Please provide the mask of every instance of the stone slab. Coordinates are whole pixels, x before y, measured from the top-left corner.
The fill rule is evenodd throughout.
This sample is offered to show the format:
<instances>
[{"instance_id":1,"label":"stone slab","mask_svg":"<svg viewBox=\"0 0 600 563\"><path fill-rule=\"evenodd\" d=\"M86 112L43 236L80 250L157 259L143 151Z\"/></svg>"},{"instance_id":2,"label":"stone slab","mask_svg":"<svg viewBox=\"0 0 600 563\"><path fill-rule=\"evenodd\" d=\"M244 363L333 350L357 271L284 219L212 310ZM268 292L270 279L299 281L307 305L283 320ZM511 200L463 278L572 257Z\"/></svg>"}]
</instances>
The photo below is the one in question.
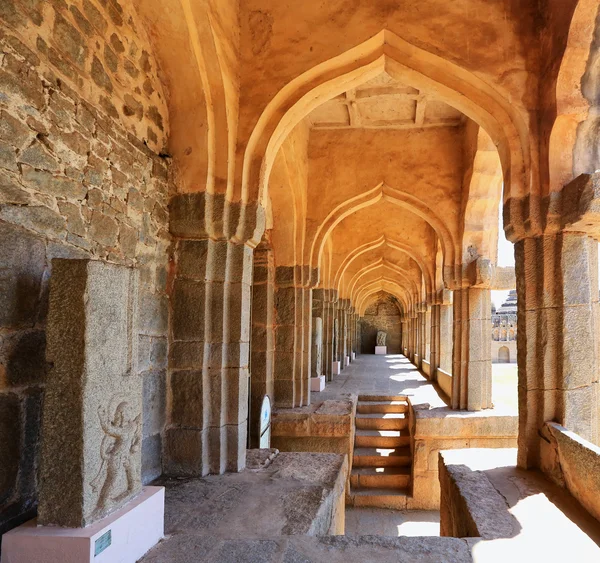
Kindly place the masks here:
<instances>
[{"instance_id":1,"label":"stone slab","mask_svg":"<svg viewBox=\"0 0 600 563\"><path fill-rule=\"evenodd\" d=\"M310 387L311 392L322 392L325 388L325 377L326 376L323 375L316 377L311 377L310 381L311 383L311 389Z\"/></svg>"},{"instance_id":2,"label":"stone slab","mask_svg":"<svg viewBox=\"0 0 600 563\"><path fill-rule=\"evenodd\" d=\"M387 346L376 346L375 349L375 354L378 355L386 355L387 353Z\"/></svg>"},{"instance_id":3,"label":"stone slab","mask_svg":"<svg viewBox=\"0 0 600 563\"><path fill-rule=\"evenodd\" d=\"M163 487L148 486L137 497L109 516L85 528L64 528L44 526L37 526L36 518L3 535L1 560L5 563L135 563L164 537L164 513L165 491ZM97 542L110 536L110 544L95 556Z\"/></svg>"},{"instance_id":4,"label":"stone slab","mask_svg":"<svg viewBox=\"0 0 600 563\"><path fill-rule=\"evenodd\" d=\"M471 554L471 540L453 538L425 537L391 537L362 535L353 537L338 536L320 537L288 537L252 539L235 539L221 540L204 536L195 536L176 542L169 540L163 550L159 547L143 559L144 563L305 563L363 563L367 562L390 563L469 563L473 561Z\"/></svg>"},{"instance_id":5,"label":"stone slab","mask_svg":"<svg viewBox=\"0 0 600 563\"><path fill-rule=\"evenodd\" d=\"M83 527L101 519L122 506L141 491L142 399L142 378L137 372L137 272L130 268L91 260L53 259L50 285L46 357L51 366L47 379L43 411L38 520L40 524L70 527Z\"/></svg>"}]
</instances>

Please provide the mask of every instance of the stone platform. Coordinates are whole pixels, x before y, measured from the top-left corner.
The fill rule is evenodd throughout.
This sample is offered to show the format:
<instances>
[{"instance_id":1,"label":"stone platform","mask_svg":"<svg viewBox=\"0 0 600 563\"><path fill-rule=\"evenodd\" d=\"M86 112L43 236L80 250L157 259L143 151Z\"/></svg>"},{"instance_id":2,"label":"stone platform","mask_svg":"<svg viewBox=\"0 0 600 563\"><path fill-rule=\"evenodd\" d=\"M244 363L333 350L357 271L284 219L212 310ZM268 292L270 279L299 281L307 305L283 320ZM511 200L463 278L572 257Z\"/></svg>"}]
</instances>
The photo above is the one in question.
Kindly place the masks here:
<instances>
[{"instance_id":1,"label":"stone platform","mask_svg":"<svg viewBox=\"0 0 600 563\"><path fill-rule=\"evenodd\" d=\"M170 479L159 482L166 487L165 506L165 540L142 559L142 563L155 563L205 561L269 561L269 559L231 559L227 553L235 553L238 540L274 538L289 535L332 535L344 533L344 492L348 461L345 456L334 454L279 452L275 450L249 450L246 471L191 479ZM259 541L248 543L269 553L268 545ZM215 556L221 548L225 550L222 556Z\"/></svg>"}]
</instances>

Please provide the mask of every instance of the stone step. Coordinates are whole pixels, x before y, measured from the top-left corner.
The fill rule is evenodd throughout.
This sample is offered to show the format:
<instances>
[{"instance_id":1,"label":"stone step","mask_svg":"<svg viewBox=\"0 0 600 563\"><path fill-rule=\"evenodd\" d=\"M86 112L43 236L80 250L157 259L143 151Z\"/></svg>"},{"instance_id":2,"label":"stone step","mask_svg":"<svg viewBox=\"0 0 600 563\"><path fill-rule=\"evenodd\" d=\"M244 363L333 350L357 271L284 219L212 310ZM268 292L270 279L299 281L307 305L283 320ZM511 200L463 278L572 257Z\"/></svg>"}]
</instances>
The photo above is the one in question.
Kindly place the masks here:
<instances>
[{"instance_id":1,"label":"stone step","mask_svg":"<svg viewBox=\"0 0 600 563\"><path fill-rule=\"evenodd\" d=\"M383 448L355 448L353 455L353 466L358 467L388 467L409 466L413 463L409 446L403 448L393 448L389 449Z\"/></svg>"},{"instance_id":2,"label":"stone step","mask_svg":"<svg viewBox=\"0 0 600 563\"><path fill-rule=\"evenodd\" d=\"M407 431L387 430L369 430L357 429L355 433L355 447L359 448L364 447L379 448L396 448L410 445L410 437Z\"/></svg>"},{"instance_id":3,"label":"stone step","mask_svg":"<svg viewBox=\"0 0 600 563\"><path fill-rule=\"evenodd\" d=\"M408 404L403 401L359 401L357 404L357 414L390 413L404 413L408 412L409 408Z\"/></svg>"},{"instance_id":4,"label":"stone step","mask_svg":"<svg viewBox=\"0 0 600 563\"><path fill-rule=\"evenodd\" d=\"M400 395L358 395L358 402L399 402L408 403L408 397Z\"/></svg>"},{"instance_id":5,"label":"stone step","mask_svg":"<svg viewBox=\"0 0 600 563\"><path fill-rule=\"evenodd\" d=\"M409 486L411 477L410 473L412 469L404 467L367 467L365 468L353 468L351 472L350 481L352 489L357 488L394 489L403 489Z\"/></svg>"},{"instance_id":6,"label":"stone step","mask_svg":"<svg viewBox=\"0 0 600 563\"><path fill-rule=\"evenodd\" d=\"M357 414L355 420L355 428L360 429L387 430L400 430L408 427L408 420L403 413L376 413L372 414Z\"/></svg>"},{"instance_id":7,"label":"stone step","mask_svg":"<svg viewBox=\"0 0 600 563\"><path fill-rule=\"evenodd\" d=\"M396 489L380 489L360 488L351 490L351 498L353 506L358 507L365 507L384 508L400 510L406 509L407 503L408 491Z\"/></svg>"}]
</instances>

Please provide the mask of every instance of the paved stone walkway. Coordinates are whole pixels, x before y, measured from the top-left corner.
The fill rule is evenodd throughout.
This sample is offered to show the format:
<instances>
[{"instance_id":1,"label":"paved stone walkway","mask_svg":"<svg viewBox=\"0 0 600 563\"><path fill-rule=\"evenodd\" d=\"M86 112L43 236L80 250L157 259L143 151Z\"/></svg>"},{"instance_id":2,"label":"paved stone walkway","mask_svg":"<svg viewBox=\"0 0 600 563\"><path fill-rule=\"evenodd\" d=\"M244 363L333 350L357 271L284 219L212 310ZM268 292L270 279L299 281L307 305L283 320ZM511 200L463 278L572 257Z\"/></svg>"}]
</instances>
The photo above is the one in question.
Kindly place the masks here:
<instances>
[{"instance_id":1,"label":"paved stone walkway","mask_svg":"<svg viewBox=\"0 0 600 563\"><path fill-rule=\"evenodd\" d=\"M338 398L343 394L357 394L405 395L410 397L412 405L428 404L430 409L447 409L447 405L437 387L424 377L404 355L386 355L362 354L356 356L356 360L343 370L340 375L334 376L333 382L327 382L324 392L311 394L311 403ZM469 414L469 416L491 416L502 415L516 416L518 412L517 403L517 369L515 364L493 364L493 394L494 408ZM455 414L463 411L451 411Z\"/></svg>"},{"instance_id":2,"label":"paved stone walkway","mask_svg":"<svg viewBox=\"0 0 600 563\"><path fill-rule=\"evenodd\" d=\"M362 354L356 356L356 360L343 370L341 374L334 377L333 381L327 383L324 391L320 393L313 393L311 397L312 401L319 401L338 398L342 394L370 394L393 395L405 395L418 398L418 402L427 402L433 407L442 407L447 406L434 387L415 367L404 355L386 355Z\"/></svg>"}]
</instances>

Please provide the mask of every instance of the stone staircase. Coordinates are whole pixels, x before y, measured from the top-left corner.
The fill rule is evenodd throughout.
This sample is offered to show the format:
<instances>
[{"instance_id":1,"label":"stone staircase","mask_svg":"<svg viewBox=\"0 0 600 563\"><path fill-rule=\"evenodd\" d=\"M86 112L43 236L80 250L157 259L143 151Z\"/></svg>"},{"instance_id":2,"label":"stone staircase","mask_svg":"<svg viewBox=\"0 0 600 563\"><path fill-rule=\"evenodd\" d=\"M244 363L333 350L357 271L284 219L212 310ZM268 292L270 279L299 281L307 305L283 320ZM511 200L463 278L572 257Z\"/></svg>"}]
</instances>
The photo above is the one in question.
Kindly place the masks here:
<instances>
[{"instance_id":1,"label":"stone staircase","mask_svg":"<svg viewBox=\"0 0 600 563\"><path fill-rule=\"evenodd\" d=\"M400 509L406 508L406 500L411 484L412 457L410 448L409 407L406 397L396 396L360 395L358 399L355 423L355 443L350 483L351 490L350 495L351 503L355 506Z\"/></svg>"}]
</instances>

